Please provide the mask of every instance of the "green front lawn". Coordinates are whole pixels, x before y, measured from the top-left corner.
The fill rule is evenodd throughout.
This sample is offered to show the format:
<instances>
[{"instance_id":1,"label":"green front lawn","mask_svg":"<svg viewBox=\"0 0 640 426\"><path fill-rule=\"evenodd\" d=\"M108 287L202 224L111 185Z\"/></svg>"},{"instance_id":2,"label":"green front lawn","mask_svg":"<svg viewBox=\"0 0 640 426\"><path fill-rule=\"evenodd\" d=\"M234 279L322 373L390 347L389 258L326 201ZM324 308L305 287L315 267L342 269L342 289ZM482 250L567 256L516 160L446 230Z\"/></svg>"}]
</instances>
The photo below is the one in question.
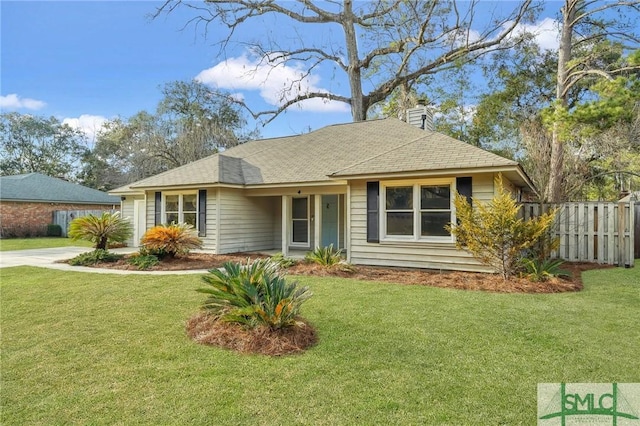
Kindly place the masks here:
<instances>
[{"instance_id":1,"label":"green front lawn","mask_svg":"<svg viewBox=\"0 0 640 426\"><path fill-rule=\"evenodd\" d=\"M198 276L105 275L63 272L25 267L0 269L2 326L1 424L195 424L334 425L345 424L536 424L536 384L542 382L640 382L640 268L589 271L585 275L585 290L579 293L536 295L498 294L355 281L347 279L305 277L298 279L316 294L303 308L303 314L319 329L320 343L302 355L277 358L243 355L226 350L194 344L185 336L184 322L197 308L204 296L193 291L200 286Z\"/></svg>"},{"instance_id":2,"label":"green front lawn","mask_svg":"<svg viewBox=\"0 0 640 426\"><path fill-rule=\"evenodd\" d=\"M90 247L94 246L90 242L81 240L74 241L68 238L54 237L42 237L40 238L0 239L0 251L7 251L31 249L66 247L74 246L81 247Z\"/></svg>"}]
</instances>

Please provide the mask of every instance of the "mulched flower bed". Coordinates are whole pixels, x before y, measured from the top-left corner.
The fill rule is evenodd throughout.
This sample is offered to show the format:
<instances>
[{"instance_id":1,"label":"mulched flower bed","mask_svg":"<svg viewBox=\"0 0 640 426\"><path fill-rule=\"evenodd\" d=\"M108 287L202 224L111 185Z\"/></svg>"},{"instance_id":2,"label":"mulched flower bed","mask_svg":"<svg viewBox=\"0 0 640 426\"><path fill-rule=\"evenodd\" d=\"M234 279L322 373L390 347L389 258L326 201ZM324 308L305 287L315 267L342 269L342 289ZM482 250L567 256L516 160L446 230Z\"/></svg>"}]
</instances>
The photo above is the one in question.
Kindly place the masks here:
<instances>
[{"instance_id":1,"label":"mulched flower bed","mask_svg":"<svg viewBox=\"0 0 640 426\"><path fill-rule=\"evenodd\" d=\"M237 324L220 321L205 312L200 312L192 317L187 321L186 328L188 336L198 343L231 349L243 353L253 353L272 356L279 356L300 353L317 343L317 336L315 328L299 317L299 324L285 329L272 330L267 327L258 327L254 329L249 329Z\"/></svg>"},{"instance_id":2,"label":"mulched flower bed","mask_svg":"<svg viewBox=\"0 0 640 426\"><path fill-rule=\"evenodd\" d=\"M507 293L552 293L578 291L582 289L581 272L590 269L606 268L611 266L586 263L564 263L561 268L570 272L571 277L567 279L559 279L555 278L545 282L532 282L526 278L515 277L506 282L497 274L440 271L417 269L389 268L362 266L353 266L345 270L339 266L326 268L315 264L301 262L286 270L287 275L333 276L371 281L377 281L407 285L425 285L446 288ZM191 253L185 256L164 259L150 271L170 271L201 269L206 270L221 267L226 261L245 262L249 259L264 258L269 256L252 253L239 253L224 255L217 255L201 253ZM138 270L126 261L126 257L114 263L101 263L94 267L128 270Z\"/></svg>"},{"instance_id":3,"label":"mulched flower bed","mask_svg":"<svg viewBox=\"0 0 640 426\"><path fill-rule=\"evenodd\" d=\"M553 293L579 291L583 288L581 276L581 271L609 267L602 265L587 263L564 263L561 268L568 271L571 277L566 279L554 278L544 282L533 282L523 277L514 277L506 281L496 274L446 271L439 271L416 269L371 267L367 266L356 266L353 271L344 271L337 267L327 268L314 264L301 263L288 269L286 273L294 275L336 276L361 280L387 282L408 285L422 285L446 288L506 293Z\"/></svg>"},{"instance_id":4,"label":"mulched flower bed","mask_svg":"<svg viewBox=\"0 0 640 426\"><path fill-rule=\"evenodd\" d=\"M270 256L251 253L237 253L225 255L215 255L203 253L189 253L188 255L172 257L166 257L158 264L146 270L151 271L169 271L192 270L207 270L221 267L226 261L246 263L247 259L266 258ZM139 270L135 265L130 264L127 260L132 255L126 255L116 262L108 263L99 263L91 266L91 267L111 269L128 270L134 271Z\"/></svg>"}]
</instances>

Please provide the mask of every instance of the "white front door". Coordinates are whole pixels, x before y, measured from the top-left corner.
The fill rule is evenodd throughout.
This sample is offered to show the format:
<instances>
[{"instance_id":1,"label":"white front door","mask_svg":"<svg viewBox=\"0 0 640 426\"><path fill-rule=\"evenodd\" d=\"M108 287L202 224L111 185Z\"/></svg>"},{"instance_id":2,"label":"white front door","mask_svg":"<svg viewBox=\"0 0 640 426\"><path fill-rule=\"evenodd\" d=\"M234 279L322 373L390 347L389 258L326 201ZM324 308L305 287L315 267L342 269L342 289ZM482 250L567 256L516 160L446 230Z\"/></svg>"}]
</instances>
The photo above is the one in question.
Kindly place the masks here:
<instances>
[{"instance_id":1,"label":"white front door","mask_svg":"<svg viewBox=\"0 0 640 426\"><path fill-rule=\"evenodd\" d=\"M134 200L134 227L133 246L138 247L140 243L142 237L146 231L146 209L145 200Z\"/></svg>"}]
</instances>

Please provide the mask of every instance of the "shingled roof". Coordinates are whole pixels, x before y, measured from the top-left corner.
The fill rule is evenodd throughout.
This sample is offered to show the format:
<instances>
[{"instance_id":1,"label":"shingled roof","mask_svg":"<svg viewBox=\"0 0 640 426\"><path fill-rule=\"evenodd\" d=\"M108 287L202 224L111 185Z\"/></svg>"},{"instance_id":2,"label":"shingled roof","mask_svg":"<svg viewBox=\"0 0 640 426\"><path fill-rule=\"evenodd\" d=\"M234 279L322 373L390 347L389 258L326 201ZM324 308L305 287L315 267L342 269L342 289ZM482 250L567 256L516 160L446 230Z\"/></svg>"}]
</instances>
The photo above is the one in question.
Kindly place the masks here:
<instances>
[{"instance_id":1,"label":"shingled roof","mask_svg":"<svg viewBox=\"0 0 640 426\"><path fill-rule=\"evenodd\" d=\"M120 201L119 197L108 195L108 194L97 190L41 174L37 173L30 173L21 175L5 176L0 176L0 201L7 201L53 202L58 203L89 204L120 205Z\"/></svg>"},{"instance_id":2,"label":"shingled roof","mask_svg":"<svg viewBox=\"0 0 640 426\"><path fill-rule=\"evenodd\" d=\"M129 189L157 188L172 186L203 185L220 183L243 185L263 185L323 182L351 176L426 171L496 167L519 168L518 163L436 132L426 131L393 118L328 126L303 135L252 141L211 156L112 191L116 193Z\"/></svg>"}]
</instances>

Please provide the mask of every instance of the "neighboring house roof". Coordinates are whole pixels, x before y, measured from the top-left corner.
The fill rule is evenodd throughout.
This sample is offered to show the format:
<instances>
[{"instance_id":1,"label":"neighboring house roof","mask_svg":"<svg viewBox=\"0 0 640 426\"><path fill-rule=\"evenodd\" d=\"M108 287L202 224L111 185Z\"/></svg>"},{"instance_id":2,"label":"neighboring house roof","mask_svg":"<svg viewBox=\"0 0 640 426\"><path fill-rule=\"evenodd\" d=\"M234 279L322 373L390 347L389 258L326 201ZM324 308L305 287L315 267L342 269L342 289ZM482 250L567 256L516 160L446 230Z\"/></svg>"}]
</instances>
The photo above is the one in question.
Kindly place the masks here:
<instances>
[{"instance_id":1,"label":"neighboring house roof","mask_svg":"<svg viewBox=\"0 0 640 426\"><path fill-rule=\"evenodd\" d=\"M393 118L382 119L328 126L306 134L248 142L225 151L112 191L114 193L123 193L138 189L178 186L215 184L258 185L275 185L323 182L361 175L390 174L423 171L440 171L444 173L456 170L497 167L521 170L517 162L502 157L436 132L427 131ZM526 186L532 186L523 171L520 181Z\"/></svg>"},{"instance_id":2,"label":"neighboring house roof","mask_svg":"<svg viewBox=\"0 0 640 426\"><path fill-rule=\"evenodd\" d=\"M11 176L0 176L0 201L6 201L49 202L83 204L99 204L112 205L121 203L119 197L108 195L107 193L52 177L37 173L24 174Z\"/></svg>"}]
</instances>

